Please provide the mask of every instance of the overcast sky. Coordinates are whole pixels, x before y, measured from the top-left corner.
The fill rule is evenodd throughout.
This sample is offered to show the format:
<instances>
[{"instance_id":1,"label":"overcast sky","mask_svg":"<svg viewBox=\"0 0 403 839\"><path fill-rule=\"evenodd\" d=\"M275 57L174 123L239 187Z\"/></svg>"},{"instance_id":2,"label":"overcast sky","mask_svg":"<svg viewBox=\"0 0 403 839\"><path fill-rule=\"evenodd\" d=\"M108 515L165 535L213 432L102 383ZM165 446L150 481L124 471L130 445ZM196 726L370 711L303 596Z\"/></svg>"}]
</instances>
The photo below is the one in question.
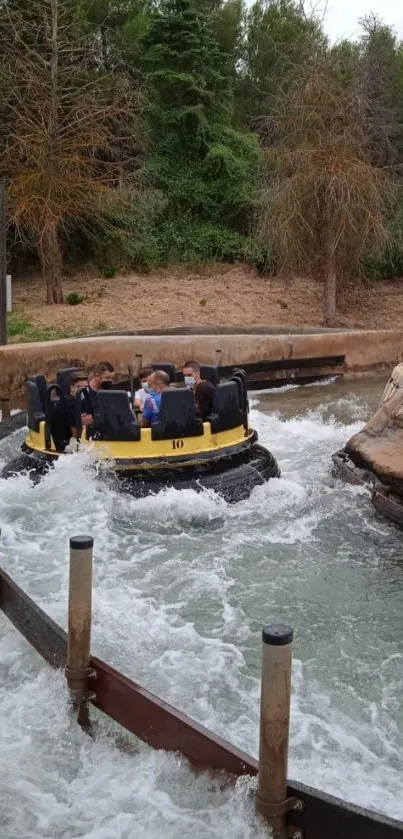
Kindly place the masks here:
<instances>
[{"instance_id":1,"label":"overcast sky","mask_svg":"<svg viewBox=\"0 0 403 839\"><path fill-rule=\"evenodd\" d=\"M403 40L403 0L328 0L325 27L327 33L333 42L346 37L354 37L359 31L357 20L372 11L376 13L389 25L393 26L399 38ZM306 9L315 8L319 11L325 8L326 0L305 0ZM247 0L251 6L253 0Z\"/></svg>"},{"instance_id":2,"label":"overcast sky","mask_svg":"<svg viewBox=\"0 0 403 839\"><path fill-rule=\"evenodd\" d=\"M389 25L393 26L399 38L403 39L403 0L328 0L327 12L325 22L325 28L332 41L338 40L344 37L351 37L359 31L357 20L371 11L376 13ZM309 1L306 6L309 7Z\"/></svg>"}]
</instances>

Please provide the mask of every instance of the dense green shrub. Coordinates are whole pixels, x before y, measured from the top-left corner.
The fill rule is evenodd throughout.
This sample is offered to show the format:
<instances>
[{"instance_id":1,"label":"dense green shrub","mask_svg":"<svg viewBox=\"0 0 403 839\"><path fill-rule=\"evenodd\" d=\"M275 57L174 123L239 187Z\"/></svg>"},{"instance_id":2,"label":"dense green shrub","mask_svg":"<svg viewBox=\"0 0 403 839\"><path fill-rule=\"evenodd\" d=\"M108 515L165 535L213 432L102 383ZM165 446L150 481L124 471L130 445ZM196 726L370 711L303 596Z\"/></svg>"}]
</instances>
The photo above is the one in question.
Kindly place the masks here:
<instances>
[{"instance_id":1,"label":"dense green shrub","mask_svg":"<svg viewBox=\"0 0 403 839\"><path fill-rule=\"evenodd\" d=\"M363 265L363 274L365 279L370 282L375 282L380 279L391 279L397 277L403 277L403 204L397 208L396 212L389 225L389 240L381 254L375 254L370 251L365 254Z\"/></svg>"},{"instance_id":2,"label":"dense green shrub","mask_svg":"<svg viewBox=\"0 0 403 839\"><path fill-rule=\"evenodd\" d=\"M69 305L74 306L81 304L83 302L83 298L82 295L76 292L71 292L73 293L68 294L66 298L66 301Z\"/></svg>"}]
</instances>

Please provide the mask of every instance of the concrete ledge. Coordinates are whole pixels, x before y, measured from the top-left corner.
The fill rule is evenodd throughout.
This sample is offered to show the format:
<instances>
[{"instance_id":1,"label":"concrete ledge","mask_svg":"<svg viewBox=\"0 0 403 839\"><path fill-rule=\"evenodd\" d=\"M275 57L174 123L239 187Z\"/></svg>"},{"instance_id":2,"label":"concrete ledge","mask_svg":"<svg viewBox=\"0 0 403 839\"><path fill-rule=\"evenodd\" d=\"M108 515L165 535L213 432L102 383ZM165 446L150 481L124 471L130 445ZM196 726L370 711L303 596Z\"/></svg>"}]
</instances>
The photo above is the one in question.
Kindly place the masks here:
<instances>
[{"instance_id":1,"label":"concrete ledge","mask_svg":"<svg viewBox=\"0 0 403 839\"><path fill-rule=\"evenodd\" d=\"M403 358L403 330L359 330L271 334L260 332L258 328L246 327L242 334L232 329L230 334L201 334L201 330L193 334L139 335L102 335L37 343L13 344L0 348L0 396L19 395L27 376L41 371L49 378L54 376L56 369L66 366L86 366L99 360L111 360L119 374L126 374L128 364L133 362L136 354L142 354L144 364L156 360L170 360L180 366L186 359L193 358L206 363L215 363L217 349L221 349L221 364L226 365L239 365L263 361L346 355L345 372L350 375L386 372Z\"/></svg>"}]
</instances>

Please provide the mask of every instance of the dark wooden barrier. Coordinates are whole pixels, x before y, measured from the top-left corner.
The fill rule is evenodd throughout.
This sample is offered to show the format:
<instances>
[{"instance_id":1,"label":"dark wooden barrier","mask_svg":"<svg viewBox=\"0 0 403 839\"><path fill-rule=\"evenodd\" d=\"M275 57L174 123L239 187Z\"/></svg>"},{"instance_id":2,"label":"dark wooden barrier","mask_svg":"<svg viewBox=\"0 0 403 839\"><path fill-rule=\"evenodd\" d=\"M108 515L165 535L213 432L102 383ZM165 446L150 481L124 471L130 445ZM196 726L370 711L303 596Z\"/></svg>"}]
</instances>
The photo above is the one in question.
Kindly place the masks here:
<instances>
[{"instance_id":1,"label":"dark wooden barrier","mask_svg":"<svg viewBox=\"0 0 403 839\"><path fill-rule=\"evenodd\" d=\"M342 376L345 371L345 355L305 358L295 358L281 359L273 361L265 360L253 363L240 364L247 374L247 385L250 390L256 390L273 387L277 387L292 383L307 384L333 376ZM220 366L221 377L230 376L233 368L226 366Z\"/></svg>"},{"instance_id":2,"label":"dark wooden barrier","mask_svg":"<svg viewBox=\"0 0 403 839\"><path fill-rule=\"evenodd\" d=\"M97 658L91 657L91 665L97 676L90 678L90 686L96 695L91 701L98 708L153 748L182 753L195 768L223 773L223 780L242 775L257 775L258 766L256 760L217 736ZM338 799L318 792L304 785L291 782L288 787L288 795L299 799L305 805L302 811L288 814L288 822L301 831L304 839L395 839L403 839L403 824L380 815L349 805ZM18 630L46 661L55 668L65 668L67 651L67 637L65 632L28 597L4 571L0 570L0 608Z\"/></svg>"}]
</instances>

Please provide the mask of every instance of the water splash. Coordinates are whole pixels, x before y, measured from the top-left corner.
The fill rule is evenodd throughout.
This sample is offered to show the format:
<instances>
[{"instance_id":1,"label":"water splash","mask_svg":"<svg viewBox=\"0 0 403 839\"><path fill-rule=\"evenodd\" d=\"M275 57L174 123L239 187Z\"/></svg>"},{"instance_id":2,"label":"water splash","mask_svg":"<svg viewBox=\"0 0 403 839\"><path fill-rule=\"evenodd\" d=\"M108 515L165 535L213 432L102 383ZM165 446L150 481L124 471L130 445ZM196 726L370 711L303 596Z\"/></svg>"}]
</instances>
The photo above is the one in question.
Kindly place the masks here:
<instances>
[{"instance_id":1,"label":"water splash","mask_svg":"<svg viewBox=\"0 0 403 839\"><path fill-rule=\"evenodd\" d=\"M402 687L399 642L402 630L400 540L394 529L376 518L364 491L330 481L329 457L359 426L359 414L367 411L366 401L344 393L342 407L336 393L317 388L316 403L290 417L287 408L296 392L284 392L284 411L256 401L251 414L263 444L272 449L281 464L283 477L255 489L249 500L230 506L213 493L169 489L152 498L135 499L94 478L90 457L75 455L61 463L35 488L24 475L0 484L1 565L62 625L66 625L68 536L87 531L95 536L93 651L223 736L256 755L259 700L259 638L262 623L279 618L292 622L296 632L290 772L293 778L402 818L401 802L403 726L400 698ZM1 616L0 621L0 741L8 759L0 773L0 814L7 839L19 836L101 839L142 835L151 839L164 835L263 836L246 793L219 792L209 777L194 777L180 758L156 753L138 744L127 754L116 749L116 731L103 721L96 741L87 741L68 718L63 677L50 671ZM17 787L20 803L16 824L12 823L12 795Z\"/></svg>"}]
</instances>

